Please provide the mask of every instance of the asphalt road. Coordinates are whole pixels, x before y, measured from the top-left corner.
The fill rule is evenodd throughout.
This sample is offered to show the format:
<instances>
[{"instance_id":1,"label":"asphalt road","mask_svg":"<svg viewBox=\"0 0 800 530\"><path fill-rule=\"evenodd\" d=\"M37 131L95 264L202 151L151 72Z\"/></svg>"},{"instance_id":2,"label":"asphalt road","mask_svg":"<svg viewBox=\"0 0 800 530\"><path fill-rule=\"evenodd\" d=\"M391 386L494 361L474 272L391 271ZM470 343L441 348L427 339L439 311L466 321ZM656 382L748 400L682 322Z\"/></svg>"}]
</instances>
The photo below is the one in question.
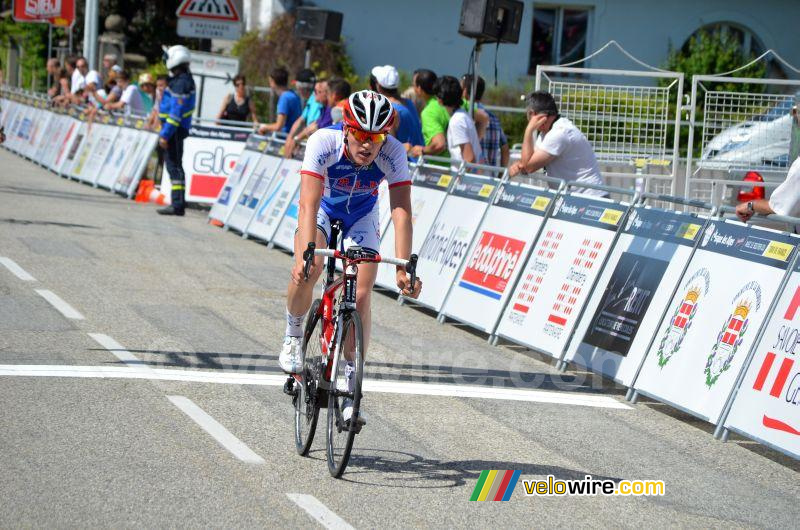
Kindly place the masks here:
<instances>
[{"instance_id":1,"label":"asphalt road","mask_svg":"<svg viewBox=\"0 0 800 530\"><path fill-rule=\"evenodd\" d=\"M294 453L291 402L282 394L276 360L284 326L284 295L291 256L206 224L204 211L189 211L185 218L160 219L152 205L141 205L57 176L0 150L0 258L0 296L0 527L214 526L219 527L351 525L356 528L569 526L574 527L796 527L800 514L797 462L740 437L723 444L713 439L710 426L654 402L625 405L622 389L578 370L558 375L550 362L525 349L488 346L484 337L458 326L438 324L430 315L380 294L375 297L373 342L367 363L371 389L363 398L370 422L357 438L353 458L343 480L330 479L325 465L324 432L321 426L310 459ZM527 497L521 481L508 503L468 502L482 469L520 469L522 480L584 478L664 480L667 494L659 497Z\"/></svg>"}]
</instances>

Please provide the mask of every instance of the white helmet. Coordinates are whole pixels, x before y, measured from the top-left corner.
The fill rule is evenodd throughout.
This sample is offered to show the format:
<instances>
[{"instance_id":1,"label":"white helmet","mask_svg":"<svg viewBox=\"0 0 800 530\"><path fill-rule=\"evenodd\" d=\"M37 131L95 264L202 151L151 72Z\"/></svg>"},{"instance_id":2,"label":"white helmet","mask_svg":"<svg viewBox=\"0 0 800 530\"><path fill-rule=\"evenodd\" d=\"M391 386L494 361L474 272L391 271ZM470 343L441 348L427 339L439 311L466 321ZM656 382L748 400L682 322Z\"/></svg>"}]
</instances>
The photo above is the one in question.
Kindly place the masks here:
<instances>
[{"instance_id":1,"label":"white helmet","mask_svg":"<svg viewBox=\"0 0 800 530\"><path fill-rule=\"evenodd\" d=\"M191 54L188 48L182 45L176 45L169 47L166 51L166 67L170 70L182 64L187 64L191 62Z\"/></svg>"},{"instance_id":2,"label":"white helmet","mask_svg":"<svg viewBox=\"0 0 800 530\"><path fill-rule=\"evenodd\" d=\"M360 130L377 133L383 133L390 130L395 118L395 112L389 100L379 93L368 90L363 90L349 95L348 102L343 111L343 122L349 127Z\"/></svg>"}]
</instances>

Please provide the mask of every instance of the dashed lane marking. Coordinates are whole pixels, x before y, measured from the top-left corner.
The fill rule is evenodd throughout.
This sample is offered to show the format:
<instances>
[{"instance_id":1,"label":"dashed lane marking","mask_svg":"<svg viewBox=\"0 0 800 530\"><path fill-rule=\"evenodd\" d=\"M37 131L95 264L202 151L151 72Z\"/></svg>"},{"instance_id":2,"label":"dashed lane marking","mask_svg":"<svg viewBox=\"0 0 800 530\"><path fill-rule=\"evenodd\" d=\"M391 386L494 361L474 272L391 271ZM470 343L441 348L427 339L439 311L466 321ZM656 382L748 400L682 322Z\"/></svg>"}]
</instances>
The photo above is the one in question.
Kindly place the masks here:
<instances>
[{"instance_id":1,"label":"dashed lane marking","mask_svg":"<svg viewBox=\"0 0 800 530\"><path fill-rule=\"evenodd\" d=\"M282 386L286 380L285 375L154 368L143 366L81 366L59 365L11 365L0 365L0 376L95 378L115 378L172 381L195 383L226 384L266 386ZM621 402L612 396L558 391L515 389L477 386L385 381L366 379L363 386L365 392L504 400L555 404L626 410L633 408Z\"/></svg>"},{"instance_id":2,"label":"dashed lane marking","mask_svg":"<svg viewBox=\"0 0 800 530\"><path fill-rule=\"evenodd\" d=\"M324 527L328 529L339 530L353 530L353 527L335 513L328 508L314 496L306 494L294 493L286 493L287 497L309 514L314 519Z\"/></svg>"},{"instance_id":3,"label":"dashed lane marking","mask_svg":"<svg viewBox=\"0 0 800 530\"><path fill-rule=\"evenodd\" d=\"M0 264L4 265L7 269L19 279L23 281L28 281L30 282L37 281L36 279L11 259L7 257L0 257Z\"/></svg>"},{"instance_id":4,"label":"dashed lane marking","mask_svg":"<svg viewBox=\"0 0 800 530\"><path fill-rule=\"evenodd\" d=\"M47 301L64 316L69 319L84 320L84 316L78 311L52 291L44 289L35 289L35 292L41 296Z\"/></svg>"},{"instance_id":5,"label":"dashed lane marking","mask_svg":"<svg viewBox=\"0 0 800 530\"><path fill-rule=\"evenodd\" d=\"M238 459L244 462L254 464L265 464L264 459L250 449L245 443L240 440L212 417L187 397L181 396L173 395L167 397L171 402L196 423L222 446L231 453Z\"/></svg>"}]
</instances>

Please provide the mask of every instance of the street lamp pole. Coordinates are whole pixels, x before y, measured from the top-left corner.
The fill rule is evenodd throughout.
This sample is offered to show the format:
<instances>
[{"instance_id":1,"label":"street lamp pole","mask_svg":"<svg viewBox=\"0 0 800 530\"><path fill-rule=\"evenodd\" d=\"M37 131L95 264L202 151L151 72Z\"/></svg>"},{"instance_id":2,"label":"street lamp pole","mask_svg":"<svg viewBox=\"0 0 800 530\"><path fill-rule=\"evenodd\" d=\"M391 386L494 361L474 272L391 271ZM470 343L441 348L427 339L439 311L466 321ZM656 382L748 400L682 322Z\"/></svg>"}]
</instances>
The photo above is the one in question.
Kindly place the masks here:
<instances>
[{"instance_id":1,"label":"street lamp pole","mask_svg":"<svg viewBox=\"0 0 800 530\"><path fill-rule=\"evenodd\" d=\"M98 0L86 0L85 9L85 16L83 53L87 60L90 69L97 69L97 64L98 27L99 10L98 5Z\"/></svg>"}]
</instances>

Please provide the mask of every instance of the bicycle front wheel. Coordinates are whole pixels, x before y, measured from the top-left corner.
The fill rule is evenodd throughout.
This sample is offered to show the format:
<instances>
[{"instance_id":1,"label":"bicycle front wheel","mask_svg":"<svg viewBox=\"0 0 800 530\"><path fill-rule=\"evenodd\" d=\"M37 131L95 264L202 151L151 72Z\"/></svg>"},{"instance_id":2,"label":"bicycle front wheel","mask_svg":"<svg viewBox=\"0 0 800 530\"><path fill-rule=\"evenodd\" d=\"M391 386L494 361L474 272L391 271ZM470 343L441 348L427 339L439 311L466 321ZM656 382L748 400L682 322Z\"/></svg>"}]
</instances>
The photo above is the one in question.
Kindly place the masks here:
<instances>
[{"instance_id":1,"label":"bicycle front wheel","mask_svg":"<svg viewBox=\"0 0 800 530\"><path fill-rule=\"evenodd\" d=\"M363 329L359 314L352 310L341 317L342 332L336 350L336 370L331 375L331 390L328 394L327 439L327 457L329 472L335 478L340 478L348 464L355 436L360 430L362 424L359 420L363 371ZM344 409L347 404L352 404L352 413L349 419L344 419ZM348 369L348 357L352 364Z\"/></svg>"},{"instance_id":2,"label":"bicycle front wheel","mask_svg":"<svg viewBox=\"0 0 800 530\"><path fill-rule=\"evenodd\" d=\"M313 441L318 420L320 406L318 388L322 355L321 346L324 339L324 321L318 311L321 302L318 298L312 305L308 315L304 332L301 354L302 358L300 380L295 379L296 394L294 398L295 420L295 441L297 453L303 456L307 456Z\"/></svg>"}]
</instances>

